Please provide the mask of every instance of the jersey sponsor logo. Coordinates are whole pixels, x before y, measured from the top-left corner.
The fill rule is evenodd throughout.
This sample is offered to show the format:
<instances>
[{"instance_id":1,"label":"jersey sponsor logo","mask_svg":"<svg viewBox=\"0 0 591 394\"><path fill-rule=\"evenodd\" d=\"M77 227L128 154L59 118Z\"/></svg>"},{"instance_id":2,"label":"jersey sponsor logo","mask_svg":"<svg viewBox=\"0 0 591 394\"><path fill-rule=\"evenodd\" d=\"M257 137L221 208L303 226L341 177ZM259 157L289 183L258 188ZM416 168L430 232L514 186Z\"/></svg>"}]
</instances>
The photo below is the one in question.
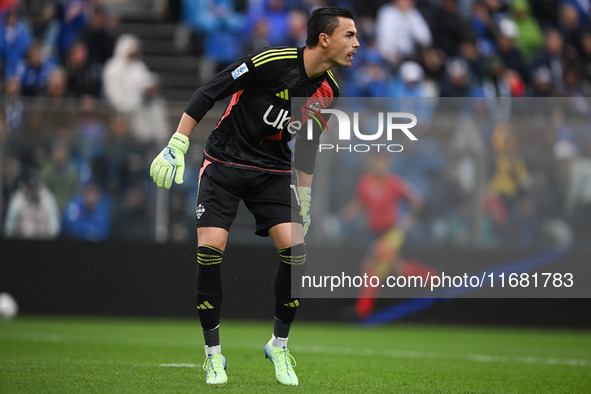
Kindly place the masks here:
<instances>
[{"instance_id":1,"label":"jersey sponsor logo","mask_svg":"<svg viewBox=\"0 0 591 394\"><path fill-rule=\"evenodd\" d=\"M278 129L281 130L290 122L291 118L289 111L285 109L281 109L276 115L272 115L274 105L270 105L264 115L263 120L266 124Z\"/></svg>"},{"instance_id":2,"label":"jersey sponsor logo","mask_svg":"<svg viewBox=\"0 0 591 394\"><path fill-rule=\"evenodd\" d=\"M243 63L239 66L231 73L233 77L233 79L236 79L242 75L248 72L249 70L246 64L247 63Z\"/></svg>"}]
</instances>

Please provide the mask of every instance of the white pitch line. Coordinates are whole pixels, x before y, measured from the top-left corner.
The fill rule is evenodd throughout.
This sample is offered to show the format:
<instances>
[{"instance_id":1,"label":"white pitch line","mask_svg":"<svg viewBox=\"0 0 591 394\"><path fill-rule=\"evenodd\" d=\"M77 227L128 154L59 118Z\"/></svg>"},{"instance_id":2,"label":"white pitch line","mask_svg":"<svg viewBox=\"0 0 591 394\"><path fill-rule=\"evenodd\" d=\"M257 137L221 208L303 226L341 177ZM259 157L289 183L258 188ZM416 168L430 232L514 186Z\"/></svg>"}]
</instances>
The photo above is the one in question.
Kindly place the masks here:
<instances>
[{"instance_id":1,"label":"white pitch line","mask_svg":"<svg viewBox=\"0 0 591 394\"><path fill-rule=\"evenodd\" d=\"M168 367L187 368L195 368L199 366L196 364L178 363L164 363L159 365L161 366L159 367Z\"/></svg>"},{"instance_id":2,"label":"white pitch line","mask_svg":"<svg viewBox=\"0 0 591 394\"><path fill-rule=\"evenodd\" d=\"M508 363L512 362L522 364L581 367L591 367L591 360L547 358L524 356L511 357L480 354L450 355L439 353L391 349L360 349L344 347L331 347L299 345L295 345L290 348L296 352L312 354L351 355L408 359L452 359L488 363ZM96 341L96 338L90 339L86 337L64 336L52 333L0 333L0 339L4 339L31 342L58 343L84 343ZM134 338L118 337L116 338L108 338L109 342L114 341L118 343L136 343L144 345L153 344L149 341L145 341ZM261 349L261 344L227 343L229 347L257 350ZM162 363L160 367L183 367L194 368L200 366L195 364L174 363L166 364ZM171 341L158 344L172 346L193 345L193 341ZM107 342L107 338L102 338L101 343Z\"/></svg>"},{"instance_id":3,"label":"white pitch line","mask_svg":"<svg viewBox=\"0 0 591 394\"><path fill-rule=\"evenodd\" d=\"M382 357L406 359L451 359L487 363L512 363L542 365L581 367L591 366L591 360L530 357L521 356L515 357L501 356L478 354L456 355L449 355L441 353L425 352L390 349L385 350L369 349L359 349L343 347L334 347L312 346L295 345L290 348L295 352L313 354L326 354L338 356L347 355L355 355L375 357ZM229 344L228 347L252 349L253 350L261 350L260 344ZM196 367L199 365L191 364L159 364L163 367Z\"/></svg>"}]
</instances>

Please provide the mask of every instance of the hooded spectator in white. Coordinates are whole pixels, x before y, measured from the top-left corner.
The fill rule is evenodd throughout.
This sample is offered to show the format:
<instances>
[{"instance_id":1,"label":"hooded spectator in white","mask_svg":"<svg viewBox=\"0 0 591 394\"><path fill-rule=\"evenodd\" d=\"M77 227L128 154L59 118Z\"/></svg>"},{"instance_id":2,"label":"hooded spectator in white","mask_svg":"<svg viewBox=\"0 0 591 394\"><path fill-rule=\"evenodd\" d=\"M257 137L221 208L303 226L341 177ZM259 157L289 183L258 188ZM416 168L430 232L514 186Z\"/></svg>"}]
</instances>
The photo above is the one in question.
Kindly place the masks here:
<instances>
[{"instance_id":1,"label":"hooded spectator in white","mask_svg":"<svg viewBox=\"0 0 591 394\"><path fill-rule=\"evenodd\" d=\"M54 238L59 234L60 228L59 210L53 194L39 181L39 176L37 170L29 170L26 174L24 181L20 188L15 191L10 198L7 209L4 230L7 237L11 238L34 239L47 239Z\"/></svg>"},{"instance_id":2,"label":"hooded spectator in white","mask_svg":"<svg viewBox=\"0 0 591 394\"><path fill-rule=\"evenodd\" d=\"M157 78L155 74L151 73L146 65L140 58L140 41L134 36L130 34L123 34L118 39L115 46L114 56L106 62L103 74L103 80L105 95L110 104L121 114L125 116L128 120L133 137L141 141L159 140L164 132L168 136L168 131L163 100L157 96Z\"/></svg>"},{"instance_id":3,"label":"hooded spectator in white","mask_svg":"<svg viewBox=\"0 0 591 394\"><path fill-rule=\"evenodd\" d=\"M414 0L394 0L380 7L377 15L376 24L376 41L378 49L383 57L394 66L398 65L403 59L412 57L420 47L429 47L432 43L432 37L428 24L415 6Z\"/></svg>"}]
</instances>

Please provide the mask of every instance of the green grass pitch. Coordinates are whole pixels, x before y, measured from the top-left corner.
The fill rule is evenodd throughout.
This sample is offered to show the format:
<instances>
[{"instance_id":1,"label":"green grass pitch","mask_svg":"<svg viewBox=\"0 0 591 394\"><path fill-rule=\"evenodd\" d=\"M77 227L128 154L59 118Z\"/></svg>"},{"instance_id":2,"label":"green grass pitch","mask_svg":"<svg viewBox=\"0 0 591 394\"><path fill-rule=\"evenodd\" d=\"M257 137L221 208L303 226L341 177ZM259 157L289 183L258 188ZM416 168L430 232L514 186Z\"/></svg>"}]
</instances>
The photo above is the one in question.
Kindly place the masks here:
<instances>
[{"instance_id":1,"label":"green grass pitch","mask_svg":"<svg viewBox=\"0 0 591 394\"><path fill-rule=\"evenodd\" d=\"M372 328L341 324L296 323L290 338L290 348L298 363L296 368L300 381L299 387L282 387L275 382L272 364L264 358L263 347L271 334L271 323L232 321L222 321L223 354L228 358L228 384L218 388L206 387L201 364L204 359L200 329L197 320L104 319L94 318L21 317L11 322L0 322L0 393L31 392L193 392L217 390L229 392L253 392L258 393L294 391L308 392L533 393L591 393L591 331L406 325L394 325Z\"/></svg>"}]
</instances>

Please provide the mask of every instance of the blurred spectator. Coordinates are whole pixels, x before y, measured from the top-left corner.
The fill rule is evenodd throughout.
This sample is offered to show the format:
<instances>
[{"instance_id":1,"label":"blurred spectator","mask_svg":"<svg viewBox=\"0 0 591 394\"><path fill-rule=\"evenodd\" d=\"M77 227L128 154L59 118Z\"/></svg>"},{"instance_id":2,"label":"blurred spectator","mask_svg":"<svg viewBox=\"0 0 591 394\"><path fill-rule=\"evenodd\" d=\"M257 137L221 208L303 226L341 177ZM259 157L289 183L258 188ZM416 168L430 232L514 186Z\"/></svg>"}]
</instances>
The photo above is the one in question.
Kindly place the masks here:
<instances>
[{"instance_id":1,"label":"blurred spectator","mask_svg":"<svg viewBox=\"0 0 591 394\"><path fill-rule=\"evenodd\" d=\"M60 57L65 58L71 46L78 37L80 37L87 24L87 7L91 0L64 0L63 8L63 12L61 16L61 25L60 34L58 40L58 48L60 55Z\"/></svg>"},{"instance_id":2,"label":"blurred spectator","mask_svg":"<svg viewBox=\"0 0 591 394\"><path fill-rule=\"evenodd\" d=\"M570 6L567 8L571 8L573 13L576 14L580 24L582 28L588 26L591 16L591 4L589 0L560 0L561 5L560 6L559 13L563 13L562 12L565 6ZM569 19L574 19L574 17L569 17ZM571 13L571 11L567 12Z\"/></svg>"},{"instance_id":3,"label":"blurred spectator","mask_svg":"<svg viewBox=\"0 0 591 394\"><path fill-rule=\"evenodd\" d=\"M195 236L194 229L194 220L189 220L186 214L187 208L187 195L184 193L177 193L171 193L169 205L169 219L170 237L171 241L182 243L187 242Z\"/></svg>"},{"instance_id":4,"label":"blurred spectator","mask_svg":"<svg viewBox=\"0 0 591 394\"><path fill-rule=\"evenodd\" d=\"M546 29L550 27L555 27L557 21L559 4L561 0L536 0L530 2L531 9L533 15L539 23L542 29Z\"/></svg>"},{"instance_id":5,"label":"blurred spectator","mask_svg":"<svg viewBox=\"0 0 591 394\"><path fill-rule=\"evenodd\" d=\"M511 19L516 25L518 29L517 45L524 57L529 62L531 62L535 52L542 46L544 41L543 34L536 19L531 15L530 4L527 0L514 0L510 2L511 12Z\"/></svg>"},{"instance_id":6,"label":"blurred spectator","mask_svg":"<svg viewBox=\"0 0 591 394\"><path fill-rule=\"evenodd\" d=\"M45 57L40 43L34 42L29 48L26 57L20 60L17 66L15 75L17 75L21 82L21 90L23 95L31 97L41 95L45 93L47 86L47 82L50 74L57 65L53 59Z\"/></svg>"},{"instance_id":7,"label":"blurred spectator","mask_svg":"<svg viewBox=\"0 0 591 394\"><path fill-rule=\"evenodd\" d=\"M124 240L133 240L137 241L144 240L150 240L153 236L153 220L151 216L148 203L145 192L139 186L133 186L126 191L121 204L115 211L113 218L113 238Z\"/></svg>"},{"instance_id":8,"label":"blurred spectator","mask_svg":"<svg viewBox=\"0 0 591 394\"><path fill-rule=\"evenodd\" d=\"M63 141L56 141L53 146L50 161L46 162L41 168L40 172L40 176L43 182L55 197L56 203L62 213L68 201L72 198L79 188L78 173L77 169L71 160L70 155L70 150L67 143Z\"/></svg>"},{"instance_id":9,"label":"blurred spectator","mask_svg":"<svg viewBox=\"0 0 591 394\"><path fill-rule=\"evenodd\" d=\"M513 101L510 98L522 96L525 94L525 85L516 72L507 69L500 58L494 56L486 60L485 69L485 75L483 79L482 90L488 110L492 118L496 122L507 122L511 115Z\"/></svg>"},{"instance_id":10,"label":"blurred spectator","mask_svg":"<svg viewBox=\"0 0 591 394\"><path fill-rule=\"evenodd\" d=\"M91 96L84 96L78 101L79 117L76 133L79 137L81 142L80 147L80 153L84 159L91 162L97 158L104 157L105 151L104 142L108 129L103 118L99 114L97 99ZM88 180L91 170L86 168L81 177L83 181Z\"/></svg>"},{"instance_id":11,"label":"blurred spectator","mask_svg":"<svg viewBox=\"0 0 591 394\"><path fill-rule=\"evenodd\" d=\"M580 46L580 58L582 69L583 76L589 84L591 81L591 30L587 29L581 34L579 48Z\"/></svg>"},{"instance_id":12,"label":"blurred spectator","mask_svg":"<svg viewBox=\"0 0 591 394\"><path fill-rule=\"evenodd\" d=\"M529 176L525 160L520 153L517 136L510 126L506 124L501 124L496 127L492 137L492 143L495 153L495 171L490 180L490 186L503 200L510 209L518 196L519 192L525 190L529 181Z\"/></svg>"},{"instance_id":13,"label":"blurred spectator","mask_svg":"<svg viewBox=\"0 0 591 394\"><path fill-rule=\"evenodd\" d=\"M447 61L446 66L446 72L443 80L441 84L440 97L480 97L482 94L481 89L477 86L472 84L473 81L470 75L468 64L463 58L452 58Z\"/></svg>"},{"instance_id":14,"label":"blurred spectator","mask_svg":"<svg viewBox=\"0 0 591 394\"><path fill-rule=\"evenodd\" d=\"M271 46L276 46L285 45L288 38L289 20L288 10L286 0L267 0L263 13L257 17L257 21L263 19L267 21L269 27L269 31L273 33L268 36Z\"/></svg>"},{"instance_id":15,"label":"blurred spectator","mask_svg":"<svg viewBox=\"0 0 591 394\"><path fill-rule=\"evenodd\" d=\"M526 249L535 247L548 246L548 244L542 236L540 217L537 211L535 203L529 194L522 194L516 197L516 204L509 217L509 222L505 232L505 247L517 247Z\"/></svg>"},{"instance_id":16,"label":"blurred spectator","mask_svg":"<svg viewBox=\"0 0 591 394\"><path fill-rule=\"evenodd\" d=\"M472 30L476 37L478 51L484 55L488 56L494 53L495 46L496 28L495 23L492 17L489 9L486 5L485 1L481 0L475 0L472 4L470 15L470 21Z\"/></svg>"},{"instance_id":17,"label":"blurred spectator","mask_svg":"<svg viewBox=\"0 0 591 394\"><path fill-rule=\"evenodd\" d=\"M431 218L430 228L431 236L436 242L445 242L449 237L449 224L450 214L458 208L467 198L460 183L457 166L445 166L432 182L431 189L426 202L424 208Z\"/></svg>"},{"instance_id":18,"label":"blurred spectator","mask_svg":"<svg viewBox=\"0 0 591 394\"><path fill-rule=\"evenodd\" d=\"M440 6L437 7L435 12L429 22L429 24L433 38L433 47L442 50L448 57L458 55L459 45L467 38L471 31L467 21L460 13L458 7L458 0L443 0Z\"/></svg>"},{"instance_id":19,"label":"blurred spectator","mask_svg":"<svg viewBox=\"0 0 591 394\"><path fill-rule=\"evenodd\" d=\"M100 7L94 7L89 20L88 25L82 34L81 39L85 42L88 49L90 62L92 65L102 67L108 59L109 59L113 56L113 52L115 40L113 36L109 30L112 24L110 16Z\"/></svg>"},{"instance_id":20,"label":"blurred spectator","mask_svg":"<svg viewBox=\"0 0 591 394\"><path fill-rule=\"evenodd\" d=\"M67 76L65 70L61 67L55 67L49 76L47 88L47 98L42 101L45 112L42 120L42 127L48 135L56 137L66 136L71 132L76 113L75 102L67 99Z\"/></svg>"},{"instance_id":21,"label":"blurred spectator","mask_svg":"<svg viewBox=\"0 0 591 394\"><path fill-rule=\"evenodd\" d=\"M388 87L388 92L387 96L392 98L389 101L397 111L412 113L423 122L429 122L432 116L433 102L424 98L436 97L437 93L434 89L424 78L424 72L421 66L416 62L408 60L401 64L398 71L398 76L391 81Z\"/></svg>"},{"instance_id":22,"label":"blurred spectator","mask_svg":"<svg viewBox=\"0 0 591 394\"><path fill-rule=\"evenodd\" d=\"M99 66L90 62L87 44L82 41L76 41L70 48L65 68L67 73L68 93L73 96L78 98L84 95L89 95L94 97L98 97L100 93L100 73Z\"/></svg>"},{"instance_id":23,"label":"blurred spectator","mask_svg":"<svg viewBox=\"0 0 591 394\"><path fill-rule=\"evenodd\" d=\"M508 220L508 213L505 205L497 192L492 187L488 186L485 191L482 208L486 220L490 225L491 232L489 237L486 241L485 245L490 246L497 246L500 240L502 235L505 231Z\"/></svg>"},{"instance_id":24,"label":"blurred spectator","mask_svg":"<svg viewBox=\"0 0 591 394\"><path fill-rule=\"evenodd\" d=\"M589 219L591 216L591 159L580 157L573 160L571 166L566 190L565 207L565 212L568 218L570 218L574 226L575 233L578 246L584 247L587 251L591 250L591 243L588 236L591 230L591 222Z\"/></svg>"},{"instance_id":25,"label":"blurred spectator","mask_svg":"<svg viewBox=\"0 0 591 394\"><path fill-rule=\"evenodd\" d=\"M103 191L96 180L91 180L84 185L81 192L78 194L68 203L62 219L63 235L69 238L74 238L92 241L101 241L105 240L110 236L111 230L111 203L109 198Z\"/></svg>"},{"instance_id":26,"label":"blurred spectator","mask_svg":"<svg viewBox=\"0 0 591 394\"><path fill-rule=\"evenodd\" d=\"M5 154L2 169L2 174L1 178L2 182L1 186L2 204L0 207L1 218L4 219L7 205L10 197L18 189L19 183L22 173L22 163L17 154L9 151ZM0 220L0 224L3 224L4 220Z\"/></svg>"},{"instance_id":27,"label":"blurred spectator","mask_svg":"<svg viewBox=\"0 0 591 394\"><path fill-rule=\"evenodd\" d=\"M394 78L390 86L389 92L392 97L398 97L402 98L411 97L432 97L432 95L424 81L424 72L422 67L417 62L408 60L402 63L399 68L398 72L398 76Z\"/></svg>"},{"instance_id":28,"label":"blurred spectator","mask_svg":"<svg viewBox=\"0 0 591 394\"><path fill-rule=\"evenodd\" d=\"M460 54L459 58L465 60L468 64L471 82L472 84L480 86L482 84L484 72L485 62L485 57L478 51L475 39L469 39L460 44Z\"/></svg>"},{"instance_id":29,"label":"blurred spectator","mask_svg":"<svg viewBox=\"0 0 591 394\"><path fill-rule=\"evenodd\" d=\"M556 97L560 94L556 90L552 81L552 76L550 71L547 67L542 65L533 70L532 83L532 88L531 95L534 97Z\"/></svg>"},{"instance_id":30,"label":"blurred spectator","mask_svg":"<svg viewBox=\"0 0 591 394\"><path fill-rule=\"evenodd\" d=\"M576 139L576 135L572 127L566 122L564 110L556 105L551 111L551 115L549 122L551 125L554 136L554 142L552 148L554 158L558 161L569 161L577 157L579 153L580 141Z\"/></svg>"},{"instance_id":31,"label":"blurred spectator","mask_svg":"<svg viewBox=\"0 0 591 394\"><path fill-rule=\"evenodd\" d=\"M58 207L52 194L39 180L39 176L36 170L29 170L26 175L23 184L9 199L4 226L4 232L7 237L12 238L37 239L47 239L56 237L59 233L60 228L59 213Z\"/></svg>"},{"instance_id":32,"label":"blurred spectator","mask_svg":"<svg viewBox=\"0 0 591 394\"><path fill-rule=\"evenodd\" d=\"M550 245L555 248L559 248L564 250L572 247L575 240L575 233L572 226L563 219L558 217L542 216L542 234L543 236L542 241L548 241L548 244L544 245L546 247Z\"/></svg>"},{"instance_id":33,"label":"blurred spectator","mask_svg":"<svg viewBox=\"0 0 591 394\"><path fill-rule=\"evenodd\" d=\"M560 7L558 24L558 28L564 40L568 58L573 58L578 48L578 38L584 30L584 25L581 20L581 15L577 12L577 8L573 4L567 3L562 3Z\"/></svg>"},{"instance_id":34,"label":"blurred spectator","mask_svg":"<svg viewBox=\"0 0 591 394\"><path fill-rule=\"evenodd\" d=\"M289 12L288 19L288 36L285 45L290 46L295 46L299 47L305 45L307 34L307 21L308 17L303 11L299 10L293 10Z\"/></svg>"},{"instance_id":35,"label":"blurred spectator","mask_svg":"<svg viewBox=\"0 0 591 394\"><path fill-rule=\"evenodd\" d=\"M131 118L131 128L132 136L138 141L145 142L162 141L169 137L170 133L170 126L168 120L167 107L166 102L159 93L159 88L158 79L154 78L152 86L145 92L145 98L142 106L136 115Z\"/></svg>"},{"instance_id":36,"label":"blurred spectator","mask_svg":"<svg viewBox=\"0 0 591 394\"><path fill-rule=\"evenodd\" d=\"M470 218L472 216L470 203L467 201L461 201L456 209L448 210L446 221L446 238L443 240L445 244L451 244L456 247L471 247L474 243L474 232L472 231Z\"/></svg>"},{"instance_id":37,"label":"blurred spectator","mask_svg":"<svg viewBox=\"0 0 591 394\"><path fill-rule=\"evenodd\" d=\"M544 46L537 52L532 63L533 68L544 66L550 70L553 84L557 91L562 92L564 87L563 78L563 73L567 60L563 39L560 33L555 29L548 29L545 34Z\"/></svg>"},{"instance_id":38,"label":"blurred spectator","mask_svg":"<svg viewBox=\"0 0 591 394\"><path fill-rule=\"evenodd\" d=\"M18 17L17 8L10 8L4 14L0 15L0 54L3 65L5 79L15 75L17 66L20 60L25 57L32 40L32 36L24 20Z\"/></svg>"},{"instance_id":39,"label":"blurred spectator","mask_svg":"<svg viewBox=\"0 0 591 394\"><path fill-rule=\"evenodd\" d=\"M582 98L574 102L577 109L583 113L587 113L588 105L586 98L591 94L591 90L586 80L582 78L582 72L580 64L570 63L565 67L563 76L564 82L564 93L567 97L578 98Z\"/></svg>"},{"instance_id":40,"label":"blurred spectator","mask_svg":"<svg viewBox=\"0 0 591 394\"><path fill-rule=\"evenodd\" d=\"M388 86L390 79L389 68L378 52L371 49L364 54L364 61L357 69L354 77L349 80L346 86L346 96L353 97L388 97Z\"/></svg>"},{"instance_id":41,"label":"blurred spectator","mask_svg":"<svg viewBox=\"0 0 591 394\"><path fill-rule=\"evenodd\" d=\"M445 62L447 57L445 53L440 50L433 48L423 48L421 51L421 57L420 62L423 67L425 74L425 78L436 83L439 83L444 73Z\"/></svg>"},{"instance_id":42,"label":"blurred spectator","mask_svg":"<svg viewBox=\"0 0 591 394\"><path fill-rule=\"evenodd\" d=\"M164 134L168 135L169 131L166 121L165 105L158 95L158 86L156 76L150 72L145 64L140 58L140 42L134 35L124 34L117 39L115 54L105 65L103 75L103 84L106 97L115 110L127 117L133 136L141 141L155 140L161 138Z\"/></svg>"},{"instance_id":43,"label":"blurred spectator","mask_svg":"<svg viewBox=\"0 0 591 394\"><path fill-rule=\"evenodd\" d=\"M182 5L183 22L189 26L193 32L195 41L195 53L204 55L216 64L218 71L236 58L240 56L241 43L240 34L243 28L243 17L236 9L236 3L232 0L183 0Z\"/></svg>"},{"instance_id":44,"label":"blurred spectator","mask_svg":"<svg viewBox=\"0 0 591 394\"><path fill-rule=\"evenodd\" d=\"M354 12L356 20L364 18L373 18L377 15L379 8L386 2L383 0L366 0L362 3L357 3ZM323 5L316 4L316 7L309 7L308 10L310 14L313 9ZM308 3L314 3L311 1L305 1Z\"/></svg>"},{"instance_id":45,"label":"blurred spectator","mask_svg":"<svg viewBox=\"0 0 591 394\"><path fill-rule=\"evenodd\" d=\"M154 77L145 64L140 58L140 42L137 37L130 34L123 34L118 39L116 43L114 55L105 65L103 73L103 81L106 98L117 111L127 114L131 113L139 108L142 104L145 92L152 86Z\"/></svg>"},{"instance_id":46,"label":"blurred spectator","mask_svg":"<svg viewBox=\"0 0 591 394\"><path fill-rule=\"evenodd\" d=\"M529 84L529 68L522 55L521 51L516 45L516 41L520 33L517 25L511 19L504 19L500 21L499 28L499 32L496 43L498 55L503 62L506 68L514 71L519 74L522 81Z\"/></svg>"},{"instance_id":47,"label":"blurred spectator","mask_svg":"<svg viewBox=\"0 0 591 394\"><path fill-rule=\"evenodd\" d=\"M18 6L19 0L4 0L0 1L0 14L1 14L10 9L16 8Z\"/></svg>"},{"instance_id":48,"label":"blurred spectator","mask_svg":"<svg viewBox=\"0 0 591 394\"><path fill-rule=\"evenodd\" d=\"M5 81L4 90L4 105L3 112L1 117L2 121L3 131L7 136L19 133L23 129L25 118L25 107L24 102L21 96L20 83L19 78L15 76Z\"/></svg>"},{"instance_id":49,"label":"blurred spectator","mask_svg":"<svg viewBox=\"0 0 591 394\"><path fill-rule=\"evenodd\" d=\"M426 47L431 45L432 41L431 33L425 20L416 8L413 0L394 0L379 8L376 21L376 40L377 46L381 54L391 65L396 66L403 60L414 56L420 47Z\"/></svg>"},{"instance_id":50,"label":"blurred spectator","mask_svg":"<svg viewBox=\"0 0 591 394\"><path fill-rule=\"evenodd\" d=\"M49 0L43 4L41 11L33 21L32 26L33 34L36 40L40 42L42 46L43 57L48 58L57 55L57 48L61 24L58 15L58 9L59 5L57 0Z\"/></svg>"},{"instance_id":51,"label":"blurred spectator","mask_svg":"<svg viewBox=\"0 0 591 394\"><path fill-rule=\"evenodd\" d=\"M271 46L269 39L270 31L269 22L265 19L261 19L256 21L252 29L249 39L245 40L245 52L248 53L255 50Z\"/></svg>"},{"instance_id":52,"label":"blurred spectator","mask_svg":"<svg viewBox=\"0 0 591 394\"><path fill-rule=\"evenodd\" d=\"M502 19L506 17L507 6L510 0L484 0L484 4L488 9L491 14L492 18L497 22Z\"/></svg>"},{"instance_id":53,"label":"blurred spectator","mask_svg":"<svg viewBox=\"0 0 591 394\"><path fill-rule=\"evenodd\" d=\"M531 170L531 184L528 191L534 201L538 211L542 215L549 217L559 216L560 210L556 208L560 206L559 195L559 189L552 187L552 184L549 173L545 168L538 167Z\"/></svg>"}]
</instances>

